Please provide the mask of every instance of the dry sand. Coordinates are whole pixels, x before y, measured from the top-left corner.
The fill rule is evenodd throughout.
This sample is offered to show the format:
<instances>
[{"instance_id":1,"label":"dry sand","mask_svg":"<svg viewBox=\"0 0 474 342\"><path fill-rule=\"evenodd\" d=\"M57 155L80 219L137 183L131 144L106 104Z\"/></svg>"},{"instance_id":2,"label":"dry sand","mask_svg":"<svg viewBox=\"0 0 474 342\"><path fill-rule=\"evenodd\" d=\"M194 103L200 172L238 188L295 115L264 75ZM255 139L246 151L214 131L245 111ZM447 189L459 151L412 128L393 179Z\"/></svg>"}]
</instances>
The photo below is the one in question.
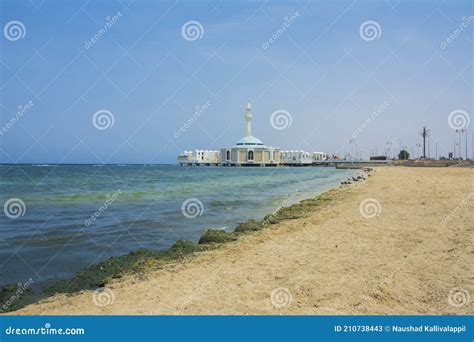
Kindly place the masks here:
<instances>
[{"instance_id":1,"label":"dry sand","mask_svg":"<svg viewBox=\"0 0 474 342\"><path fill-rule=\"evenodd\" d=\"M342 189L339 198L322 210L312 213L308 218L286 221L270 228L246 236L219 249L199 254L184 262L174 264L148 274L142 279L130 276L110 285L114 298L113 303L104 307L98 307L93 303L91 290L72 295L57 295L10 314L212 314L295 314L299 315L342 314L473 314L474 288L474 170L457 168L442 169L387 167L377 169L367 182ZM367 197L378 200L382 209L379 215L373 218L364 218L360 212L360 205ZM448 298L452 289L454 303L463 304L460 308L450 304ZM103 298L110 300L109 293L103 293ZM469 294L473 297L467 304Z\"/></svg>"}]
</instances>

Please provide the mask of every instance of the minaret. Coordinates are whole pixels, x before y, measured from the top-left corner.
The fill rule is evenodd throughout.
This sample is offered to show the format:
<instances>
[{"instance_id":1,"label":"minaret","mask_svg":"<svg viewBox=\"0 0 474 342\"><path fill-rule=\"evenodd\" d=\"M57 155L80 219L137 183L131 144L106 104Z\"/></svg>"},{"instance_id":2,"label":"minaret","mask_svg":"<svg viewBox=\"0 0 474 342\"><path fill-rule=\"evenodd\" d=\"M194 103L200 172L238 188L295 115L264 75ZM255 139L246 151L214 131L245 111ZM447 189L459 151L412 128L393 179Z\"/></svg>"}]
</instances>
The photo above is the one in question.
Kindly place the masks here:
<instances>
[{"instance_id":1,"label":"minaret","mask_svg":"<svg viewBox=\"0 0 474 342\"><path fill-rule=\"evenodd\" d=\"M247 137L252 136L251 132L251 128L252 120L253 116L251 110L251 104L249 103L248 102L245 108L246 112L245 118L246 120L246 132L245 136Z\"/></svg>"}]
</instances>

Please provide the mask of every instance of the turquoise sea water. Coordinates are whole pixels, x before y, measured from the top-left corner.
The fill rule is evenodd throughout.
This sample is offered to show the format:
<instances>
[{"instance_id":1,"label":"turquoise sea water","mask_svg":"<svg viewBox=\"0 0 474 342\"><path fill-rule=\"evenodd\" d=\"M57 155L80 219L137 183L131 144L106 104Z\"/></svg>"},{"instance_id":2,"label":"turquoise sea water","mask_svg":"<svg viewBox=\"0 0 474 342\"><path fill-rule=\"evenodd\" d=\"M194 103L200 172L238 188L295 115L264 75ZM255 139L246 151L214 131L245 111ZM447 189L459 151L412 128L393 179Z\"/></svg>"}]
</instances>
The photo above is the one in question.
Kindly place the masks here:
<instances>
[{"instance_id":1,"label":"turquoise sea water","mask_svg":"<svg viewBox=\"0 0 474 342\"><path fill-rule=\"evenodd\" d=\"M355 171L326 168L248 168L184 167L165 165L0 165L0 198L4 211L0 216L0 283L26 282L31 277L37 284L52 278L66 278L83 268L113 256L121 255L140 248L159 250L169 248L177 239L186 239L196 242L207 228L222 228L230 231L240 222L250 219L260 219L281 206L287 206L331 188L352 175ZM12 199L19 199L25 204L18 207L23 216L14 217L19 214L5 204ZM183 214L182 203L188 203Z\"/></svg>"}]
</instances>

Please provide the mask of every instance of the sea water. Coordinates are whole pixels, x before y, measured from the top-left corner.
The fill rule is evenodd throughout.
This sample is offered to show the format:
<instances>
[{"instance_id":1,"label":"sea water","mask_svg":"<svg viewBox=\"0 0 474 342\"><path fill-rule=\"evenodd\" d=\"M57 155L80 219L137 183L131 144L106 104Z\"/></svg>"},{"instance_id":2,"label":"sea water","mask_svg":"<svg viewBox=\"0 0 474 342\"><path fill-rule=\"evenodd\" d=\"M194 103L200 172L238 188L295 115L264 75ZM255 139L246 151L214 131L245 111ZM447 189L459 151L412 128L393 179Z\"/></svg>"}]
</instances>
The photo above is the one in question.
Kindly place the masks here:
<instances>
[{"instance_id":1,"label":"sea water","mask_svg":"<svg viewBox=\"0 0 474 342\"><path fill-rule=\"evenodd\" d=\"M197 242L204 231L209 228L218 228L232 231L238 223L251 219L260 219L282 206L288 206L302 199L312 197L335 186L352 175L355 171L310 167L245 168L225 167L183 167L172 165L0 165L0 200L4 210L0 214L0 284L24 282L31 278L37 283L50 279L67 278L83 268L114 256L122 255L141 248L160 250L166 249L179 239L185 239Z\"/></svg>"}]
</instances>

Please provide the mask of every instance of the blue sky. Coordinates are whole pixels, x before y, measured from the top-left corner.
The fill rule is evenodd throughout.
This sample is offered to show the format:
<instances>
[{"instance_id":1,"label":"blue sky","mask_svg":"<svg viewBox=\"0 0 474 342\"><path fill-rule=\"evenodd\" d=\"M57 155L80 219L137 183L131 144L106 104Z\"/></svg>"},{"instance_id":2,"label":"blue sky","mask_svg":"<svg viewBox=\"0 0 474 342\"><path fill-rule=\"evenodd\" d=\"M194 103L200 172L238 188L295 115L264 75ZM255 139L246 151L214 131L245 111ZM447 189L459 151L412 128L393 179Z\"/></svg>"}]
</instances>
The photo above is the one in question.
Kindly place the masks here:
<instances>
[{"instance_id":1,"label":"blue sky","mask_svg":"<svg viewBox=\"0 0 474 342\"><path fill-rule=\"evenodd\" d=\"M299 149L343 154L351 150L349 141L356 131L355 146L366 156L376 151L382 154L388 141L392 141L392 151L401 144L417 154L418 133L425 124L431 129L431 156L435 155L436 143L440 156L451 152L457 136L447 120L451 112L460 110L464 120L468 114L469 156L472 148L473 102L473 10L471 1L211 1L156 2L152 1L0 1L0 22L2 30L12 21L20 21L25 29L19 40L3 32L0 41L0 163L173 163L181 150L214 149L231 145L244 134L244 106L248 100L253 104L254 134L268 144L285 149ZM94 113L106 109L113 117L113 126L101 130L95 127L92 120ZM287 111L291 117L291 126L275 130L270 120L272 112ZM189 21L196 21L203 27L197 40L183 39L182 26ZM193 117L196 106L209 105L177 138L174 133ZM361 34L360 28L366 21L375 21L376 39ZM115 14L118 18L89 48L85 46ZM18 106L32 105L19 117ZM374 117L374 107L385 105Z\"/></svg>"}]
</instances>

